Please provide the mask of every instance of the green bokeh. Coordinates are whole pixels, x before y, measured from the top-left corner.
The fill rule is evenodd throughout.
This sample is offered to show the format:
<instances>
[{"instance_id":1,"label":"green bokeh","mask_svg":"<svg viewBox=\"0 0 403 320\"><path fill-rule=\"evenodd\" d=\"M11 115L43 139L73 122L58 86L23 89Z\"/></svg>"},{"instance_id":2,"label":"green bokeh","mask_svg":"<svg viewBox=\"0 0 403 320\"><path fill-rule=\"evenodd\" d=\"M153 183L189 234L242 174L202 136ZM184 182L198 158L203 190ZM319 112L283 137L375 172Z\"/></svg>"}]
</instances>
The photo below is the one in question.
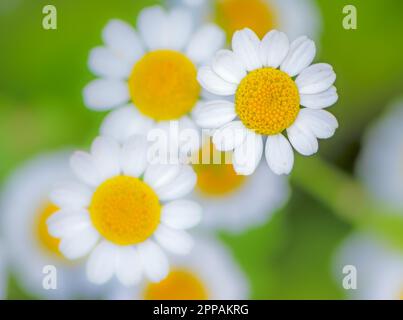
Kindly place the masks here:
<instances>
[{"instance_id":1,"label":"green bokeh","mask_svg":"<svg viewBox=\"0 0 403 320\"><path fill-rule=\"evenodd\" d=\"M110 18L119 18L133 23L140 8L158 1L132 0L101 1L97 0L55 0L51 1L33 0L3 0L0 10L0 38L2 44L0 54L0 183L22 162L39 153L67 146L86 148L97 133L99 125L105 114L90 111L84 107L81 92L85 84L93 78L87 67L87 59L90 48L101 44L100 32ZM318 4L323 15L324 27L320 43L320 55L317 60L331 63L338 74L337 86L340 100L332 110L339 120L340 128L333 139L321 142L321 154L330 161L347 171L351 172L359 147L360 140L366 126L400 93L403 86L403 44L401 40L403 2L398 0L381 2L373 0L321 0ZM330 299L343 298L343 293L333 281L331 274L331 257L334 249L352 228L340 221L325 207L294 186L289 204L274 216L270 223L238 235L222 234L222 238L230 247L251 281L252 297L257 299L274 298L309 298ZM42 27L42 7L50 3L56 5L58 12L58 30L45 31ZM358 12L358 30L344 30L342 26L342 8L348 4L356 5ZM15 298L27 297L18 286L14 278L11 282L10 297ZM11 8L6 11L8 2Z\"/></svg>"}]
</instances>

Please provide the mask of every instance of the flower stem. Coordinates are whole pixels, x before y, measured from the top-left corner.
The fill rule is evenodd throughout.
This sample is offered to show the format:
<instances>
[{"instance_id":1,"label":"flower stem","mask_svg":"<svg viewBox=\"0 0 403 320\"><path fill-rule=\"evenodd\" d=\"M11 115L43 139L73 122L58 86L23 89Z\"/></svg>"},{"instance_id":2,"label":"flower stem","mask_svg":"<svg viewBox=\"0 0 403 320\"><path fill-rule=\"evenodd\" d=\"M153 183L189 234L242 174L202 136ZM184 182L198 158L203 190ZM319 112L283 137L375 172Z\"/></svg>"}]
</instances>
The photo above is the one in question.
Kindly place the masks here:
<instances>
[{"instance_id":1,"label":"flower stem","mask_svg":"<svg viewBox=\"0 0 403 320\"><path fill-rule=\"evenodd\" d=\"M317 155L313 157L297 157L290 181L307 192L312 196L327 206L342 220L359 228L367 228L387 237L397 245L403 249L403 215L395 210L382 206L373 199L365 190L362 185L351 177L334 166L326 162Z\"/></svg>"}]
</instances>

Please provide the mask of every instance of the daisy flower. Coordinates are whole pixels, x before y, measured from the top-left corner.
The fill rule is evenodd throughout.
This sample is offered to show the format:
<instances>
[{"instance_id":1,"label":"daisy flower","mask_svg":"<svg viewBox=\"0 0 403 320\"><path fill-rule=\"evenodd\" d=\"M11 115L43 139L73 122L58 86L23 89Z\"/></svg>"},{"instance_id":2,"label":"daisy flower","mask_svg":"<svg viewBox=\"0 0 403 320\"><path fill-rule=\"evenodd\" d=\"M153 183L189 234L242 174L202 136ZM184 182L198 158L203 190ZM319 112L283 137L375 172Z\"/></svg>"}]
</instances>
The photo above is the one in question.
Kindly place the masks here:
<instances>
[{"instance_id":1,"label":"daisy flower","mask_svg":"<svg viewBox=\"0 0 403 320\"><path fill-rule=\"evenodd\" d=\"M403 209L403 173L401 167L401 157L403 150L403 99L401 98L391 104L387 111L382 118L377 120L368 131L364 139L362 146L361 153L357 162L357 170L358 175L371 194L379 201L383 202L387 205L396 208L396 212L403 212L399 209Z\"/></svg>"},{"instance_id":2,"label":"daisy flower","mask_svg":"<svg viewBox=\"0 0 403 320\"><path fill-rule=\"evenodd\" d=\"M214 158L222 160L231 158L231 153L226 153L216 150L211 142L211 139L206 140L199 154L198 164L192 164L197 176L197 181L195 189L192 194L192 198L203 206L203 218L202 225L210 229L218 229L229 230L235 232L239 232L252 226L262 224L269 220L274 212L283 206L288 199L290 193L287 179L283 176L275 175L262 164L256 169L256 174L248 176L237 175L231 163L224 163L224 161L214 162ZM202 156L209 155L207 163L202 162Z\"/></svg>"},{"instance_id":3,"label":"daisy flower","mask_svg":"<svg viewBox=\"0 0 403 320\"><path fill-rule=\"evenodd\" d=\"M115 140L104 137L97 137L92 145L91 153L77 152L71 157L71 166L80 183L63 186L52 191L51 200L61 208L48 221L49 233L61 240L59 249L67 259L76 259L90 254L86 266L88 279L95 284L105 283L115 275L122 284L129 286L138 283L144 273L152 281L161 281L168 273L169 266L167 258L162 248L177 254L187 254L191 249L193 240L185 230L196 225L201 217L201 208L195 202L181 199L192 191L196 181L195 173L189 165L147 165L147 143L144 136L137 135L131 138L124 145L119 145Z\"/></svg>"},{"instance_id":4,"label":"daisy flower","mask_svg":"<svg viewBox=\"0 0 403 320\"><path fill-rule=\"evenodd\" d=\"M198 236L195 240L195 245L191 253L187 256L173 259L172 268L166 279L158 283L153 283L148 281L144 281L138 286L132 289L125 289L119 288L111 293L110 299L131 300L131 299L140 300L241 300L248 299L249 295L249 289L248 282L245 276L227 248L211 236Z\"/></svg>"},{"instance_id":5,"label":"daisy flower","mask_svg":"<svg viewBox=\"0 0 403 320\"><path fill-rule=\"evenodd\" d=\"M221 151L234 150L234 168L238 174L248 175L253 173L259 162L265 148L265 157L270 168L277 174L288 174L293 168L294 156L291 146L301 154L307 156L316 153L318 149L318 138L324 139L332 136L338 126L336 118L324 109L335 103L338 98L334 84L336 76L331 65L324 63L312 64L316 51L314 42L305 36L300 37L290 43L285 33L274 30L270 31L261 41L251 29L244 29L235 33L232 39L232 50L222 50L218 52L210 65L201 67L198 73L198 80L205 89L214 94L224 96L234 96L232 101L222 100L215 100L199 105L194 114L195 122L203 128L214 129L213 142L216 148ZM268 138L264 149L262 136ZM283 131L287 132L288 139L283 135Z\"/></svg>"},{"instance_id":6,"label":"daisy flower","mask_svg":"<svg viewBox=\"0 0 403 320\"><path fill-rule=\"evenodd\" d=\"M307 35L314 39L317 39L321 30L321 15L315 1L311 0L168 0L168 4L175 5L179 2L189 7L200 20L204 20L208 19L216 22L226 33L229 40L235 31L245 28L251 28L261 39L269 31L273 29L278 29L282 30L291 37L295 38L301 35Z\"/></svg>"},{"instance_id":7,"label":"daisy flower","mask_svg":"<svg viewBox=\"0 0 403 320\"><path fill-rule=\"evenodd\" d=\"M0 300L2 300L6 298L7 288L8 278L6 260L7 262L7 259L4 246L0 243Z\"/></svg>"},{"instance_id":8,"label":"daisy flower","mask_svg":"<svg viewBox=\"0 0 403 320\"><path fill-rule=\"evenodd\" d=\"M96 297L100 292L94 293L94 286L86 280L84 269L78 262L74 264L64 258L58 249L59 241L48 233L46 222L59 208L49 198L48 194L55 184L62 180L69 180L72 176L69 170L68 159L68 152L62 151L60 152L44 154L36 157L16 169L6 181L2 189L1 200L1 228L4 236L3 245L8 251L10 268L18 279L22 287L28 292L40 298L55 299L69 299L79 296ZM48 265L56 266L57 272L57 290L46 290L43 286L44 275L43 268Z\"/></svg>"},{"instance_id":9,"label":"daisy flower","mask_svg":"<svg viewBox=\"0 0 403 320\"><path fill-rule=\"evenodd\" d=\"M225 37L223 31L213 24L207 23L195 29L191 13L183 9L177 8L167 11L158 5L141 10L137 22L137 30L120 20L113 20L108 23L102 34L105 45L92 50L89 59L89 68L99 78L89 83L84 90L84 101L89 108L95 110L114 110L105 120L101 129L101 135L113 137L119 141L123 141L133 134L146 132L153 127L168 131L170 121L175 122L180 129L192 128L197 129L190 116L193 109L202 97L202 91L197 79L197 66L209 60L215 52L224 45ZM200 147L198 140L194 148Z\"/></svg>"},{"instance_id":10,"label":"daisy flower","mask_svg":"<svg viewBox=\"0 0 403 320\"><path fill-rule=\"evenodd\" d=\"M355 267L357 271L357 290L347 290L348 297L353 299L368 300L403 300L403 254L391 247L388 243L372 234L368 233L358 233L349 237L342 245L335 256L334 265L334 272L340 284L342 284L342 279L345 275L342 272L344 266L351 265Z\"/></svg>"}]
</instances>

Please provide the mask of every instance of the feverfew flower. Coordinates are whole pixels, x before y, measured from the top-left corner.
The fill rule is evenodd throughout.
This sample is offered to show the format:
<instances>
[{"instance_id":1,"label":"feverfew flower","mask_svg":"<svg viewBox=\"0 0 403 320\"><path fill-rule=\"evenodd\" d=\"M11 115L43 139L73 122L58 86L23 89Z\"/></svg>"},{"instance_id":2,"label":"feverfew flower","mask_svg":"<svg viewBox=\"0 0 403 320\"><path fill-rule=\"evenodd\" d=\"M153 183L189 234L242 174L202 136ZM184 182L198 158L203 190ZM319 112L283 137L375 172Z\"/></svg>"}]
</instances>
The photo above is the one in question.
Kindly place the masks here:
<instances>
[{"instance_id":1,"label":"feverfew flower","mask_svg":"<svg viewBox=\"0 0 403 320\"><path fill-rule=\"evenodd\" d=\"M71 166L80 183L66 185L55 189L51 194L51 200L61 209L48 219L49 233L61 240L59 247L64 256L70 259L76 259L90 254L87 263L87 275L90 281L99 284L105 283L115 275L121 283L128 286L138 283L144 274L152 281L158 282L165 278L169 271L168 259L162 248L177 254L186 254L191 250L193 241L185 230L196 225L201 220L201 208L196 202L181 199L191 192L196 182L196 175L189 165L149 165L147 161L147 143L143 135L130 138L124 145L119 145L115 140L99 136L92 144L91 153L77 152L71 157Z\"/></svg>"},{"instance_id":2,"label":"feverfew flower","mask_svg":"<svg viewBox=\"0 0 403 320\"><path fill-rule=\"evenodd\" d=\"M232 50L222 50L218 52L210 65L201 67L198 73L198 80L205 89L213 94L223 96L234 96L231 100L213 100L199 106L194 112L194 117L197 124L203 128L215 130L213 134L213 142L216 148L221 151L234 150L234 168L238 174L248 175L254 172L261 159L264 150L268 166L277 174L287 174L292 171L294 156L291 146L302 155L312 155L318 151L318 138L323 139L331 137L338 126L336 118L324 109L334 104L339 99L334 84L336 76L331 65L324 63L311 64L316 54L315 43L303 35L290 43L287 36L283 33L275 30L271 31L261 41L250 28L235 32L232 41ZM263 137L267 137L265 149L263 145ZM288 139L284 136L283 131L287 132Z\"/></svg>"}]
</instances>

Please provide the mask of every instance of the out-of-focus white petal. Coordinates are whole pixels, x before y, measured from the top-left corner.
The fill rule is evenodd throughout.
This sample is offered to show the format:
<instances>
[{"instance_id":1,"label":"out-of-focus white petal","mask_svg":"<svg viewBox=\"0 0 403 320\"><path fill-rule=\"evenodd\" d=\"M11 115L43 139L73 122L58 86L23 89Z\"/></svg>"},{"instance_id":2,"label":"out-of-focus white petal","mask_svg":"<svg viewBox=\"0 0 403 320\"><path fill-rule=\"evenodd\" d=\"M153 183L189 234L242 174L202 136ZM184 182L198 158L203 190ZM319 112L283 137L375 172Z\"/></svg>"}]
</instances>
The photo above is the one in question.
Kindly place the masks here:
<instances>
[{"instance_id":1,"label":"out-of-focus white petal","mask_svg":"<svg viewBox=\"0 0 403 320\"><path fill-rule=\"evenodd\" d=\"M101 176L96 167L93 159L91 155L85 152L77 151L72 156L70 159L70 164L73 171L78 178L83 182L89 185L94 187L98 185L102 181Z\"/></svg>"},{"instance_id":2,"label":"out-of-focus white petal","mask_svg":"<svg viewBox=\"0 0 403 320\"><path fill-rule=\"evenodd\" d=\"M120 147L118 143L111 138L101 136L96 138L92 144L91 151L91 155L95 166L102 178L102 180L105 180L120 174Z\"/></svg>"},{"instance_id":3,"label":"out-of-focus white petal","mask_svg":"<svg viewBox=\"0 0 403 320\"><path fill-rule=\"evenodd\" d=\"M202 215L202 209L200 205L193 201L187 200L177 200L169 203L163 206L161 216L161 222L170 227L176 229L186 229L191 228L195 226L200 222Z\"/></svg>"},{"instance_id":4,"label":"out-of-focus white petal","mask_svg":"<svg viewBox=\"0 0 403 320\"><path fill-rule=\"evenodd\" d=\"M87 107L91 109L101 111L108 110L123 104L129 101L129 93L127 83L123 81L112 79L96 79L91 82L84 88L83 93L84 102Z\"/></svg>"},{"instance_id":5,"label":"out-of-focus white petal","mask_svg":"<svg viewBox=\"0 0 403 320\"><path fill-rule=\"evenodd\" d=\"M142 262L143 267L146 275L150 280L154 282L158 282L164 279L168 275L169 269L168 259L160 247L150 240L147 240L137 246L139 256Z\"/></svg>"},{"instance_id":6,"label":"out-of-focus white petal","mask_svg":"<svg viewBox=\"0 0 403 320\"><path fill-rule=\"evenodd\" d=\"M193 117L197 125L201 127L201 128L212 129L218 128L230 122L236 118L235 108L233 103L225 100L213 100L215 101L204 102L200 103L195 109L193 113Z\"/></svg>"},{"instance_id":7,"label":"out-of-focus white petal","mask_svg":"<svg viewBox=\"0 0 403 320\"><path fill-rule=\"evenodd\" d=\"M117 251L117 247L106 241L102 241L93 251L90 255L86 267L86 271L88 279L92 282L99 285L105 283L111 279L115 272L115 266Z\"/></svg>"},{"instance_id":8,"label":"out-of-focus white petal","mask_svg":"<svg viewBox=\"0 0 403 320\"><path fill-rule=\"evenodd\" d=\"M185 231L171 228L163 225L160 225L156 231L155 230L154 236L157 241L162 247L171 252L175 254L183 255L189 253L193 246L193 240Z\"/></svg>"}]
</instances>

